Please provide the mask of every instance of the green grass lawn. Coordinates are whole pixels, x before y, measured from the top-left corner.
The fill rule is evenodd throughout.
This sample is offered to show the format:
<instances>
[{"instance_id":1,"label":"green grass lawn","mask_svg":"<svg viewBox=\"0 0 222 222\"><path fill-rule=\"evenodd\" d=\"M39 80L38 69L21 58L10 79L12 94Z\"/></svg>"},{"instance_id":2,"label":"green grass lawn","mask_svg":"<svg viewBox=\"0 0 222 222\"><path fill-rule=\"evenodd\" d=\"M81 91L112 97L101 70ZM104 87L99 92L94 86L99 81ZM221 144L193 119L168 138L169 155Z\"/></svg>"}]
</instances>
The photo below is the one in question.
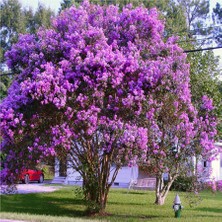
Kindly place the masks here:
<instances>
[{"instance_id":1,"label":"green grass lawn","mask_svg":"<svg viewBox=\"0 0 222 222\"><path fill-rule=\"evenodd\" d=\"M172 191L169 195L164 206L157 206L153 204L155 195L153 191L139 191L120 189L113 189L110 191L108 204L106 210L110 215L106 217L97 217L89 218L84 215L84 202L79 198L75 196L74 187L65 187L58 191L51 193L43 193L1 196L1 211L0 218L15 219L38 222L54 222L67 221L71 222L96 221L109 221L124 222L151 221L169 222L173 221L190 222L218 222L222 221L222 193L213 194L209 192L204 192L201 194L203 201L197 206L193 208L190 208L186 198L186 193L179 193L184 208L180 219L174 217L174 212L172 208L174 198L176 193Z\"/></svg>"}]
</instances>

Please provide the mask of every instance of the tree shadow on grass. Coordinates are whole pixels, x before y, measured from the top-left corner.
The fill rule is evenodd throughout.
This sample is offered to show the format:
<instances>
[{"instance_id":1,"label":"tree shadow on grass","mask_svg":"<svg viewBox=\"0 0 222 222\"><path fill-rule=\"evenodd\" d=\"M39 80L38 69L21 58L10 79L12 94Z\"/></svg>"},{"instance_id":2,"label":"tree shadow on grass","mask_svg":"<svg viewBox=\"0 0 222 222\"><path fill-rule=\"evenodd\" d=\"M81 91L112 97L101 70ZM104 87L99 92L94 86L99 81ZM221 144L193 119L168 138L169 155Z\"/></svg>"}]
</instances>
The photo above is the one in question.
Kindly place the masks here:
<instances>
[{"instance_id":1,"label":"tree shadow on grass","mask_svg":"<svg viewBox=\"0 0 222 222\"><path fill-rule=\"evenodd\" d=\"M108 201L108 204L111 205L118 205L122 206L120 205L133 206L131 205L136 206L144 206L144 202L139 203L135 203L129 202L127 203L123 201L123 202L112 201Z\"/></svg>"},{"instance_id":2,"label":"tree shadow on grass","mask_svg":"<svg viewBox=\"0 0 222 222\"><path fill-rule=\"evenodd\" d=\"M222 205L221 208L210 208L206 207L200 208L195 209L195 210L200 211L209 212L216 213L220 213L222 216Z\"/></svg>"},{"instance_id":3,"label":"tree shadow on grass","mask_svg":"<svg viewBox=\"0 0 222 222\"><path fill-rule=\"evenodd\" d=\"M23 213L43 215L58 216L77 217L84 216L85 214L85 209L84 200L78 199L73 196L68 197L64 197L58 198L58 194L56 197L52 195L38 194L24 194L22 195L3 195L1 198L1 212Z\"/></svg>"},{"instance_id":4,"label":"tree shadow on grass","mask_svg":"<svg viewBox=\"0 0 222 222\"><path fill-rule=\"evenodd\" d=\"M1 212L14 213L23 213L33 215L43 215L63 217L80 217L89 218L86 213L85 201L69 194L69 196L60 196L60 193L56 191L57 194L50 193L40 194L34 193L36 194L27 194L5 195L1 196ZM159 216L140 215L118 214L108 214L110 219L117 221L127 221L127 222L131 221L140 220L145 221ZM94 217L90 217L90 219L107 219L107 217L101 216ZM116 204L115 202L111 204Z\"/></svg>"}]
</instances>

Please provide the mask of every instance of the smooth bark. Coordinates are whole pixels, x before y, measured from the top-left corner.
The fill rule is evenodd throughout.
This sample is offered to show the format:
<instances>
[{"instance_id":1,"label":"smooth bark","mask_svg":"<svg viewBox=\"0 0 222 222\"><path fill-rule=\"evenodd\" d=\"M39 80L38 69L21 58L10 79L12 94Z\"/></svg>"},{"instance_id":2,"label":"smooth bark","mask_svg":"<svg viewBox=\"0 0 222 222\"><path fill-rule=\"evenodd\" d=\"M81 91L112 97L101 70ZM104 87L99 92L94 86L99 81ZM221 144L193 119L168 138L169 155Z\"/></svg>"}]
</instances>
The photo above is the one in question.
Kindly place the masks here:
<instances>
[{"instance_id":1,"label":"smooth bark","mask_svg":"<svg viewBox=\"0 0 222 222\"><path fill-rule=\"evenodd\" d=\"M174 180L176 179L170 176L169 177L168 181L166 181L164 182L162 175L158 175L156 178L156 197L155 204L159 205L163 205L165 202L166 197Z\"/></svg>"}]
</instances>

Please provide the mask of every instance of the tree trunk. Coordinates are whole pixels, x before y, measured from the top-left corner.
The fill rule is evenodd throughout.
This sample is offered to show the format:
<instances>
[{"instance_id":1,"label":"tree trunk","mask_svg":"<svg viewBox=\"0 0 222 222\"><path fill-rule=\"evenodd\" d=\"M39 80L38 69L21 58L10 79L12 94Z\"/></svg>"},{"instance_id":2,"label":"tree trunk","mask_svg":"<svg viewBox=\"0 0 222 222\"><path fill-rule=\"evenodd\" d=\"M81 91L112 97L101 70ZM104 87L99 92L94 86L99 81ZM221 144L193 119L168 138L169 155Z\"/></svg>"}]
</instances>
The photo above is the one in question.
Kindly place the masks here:
<instances>
[{"instance_id":1,"label":"tree trunk","mask_svg":"<svg viewBox=\"0 0 222 222\"><path fill-rule=\"evenodd\" d=\"M165 201L166 195L162 196L160 193L160 195L156 195L156 197L155 204L160 205L164 205Z\"/></svg>"},{"instance_id":2,"label":"tree trunk","mask_svg":"<svg viewBox=\"0 0 222 222\"><path fill-rule=\"evenodd\" d=\"M158 175L156 178L156 197L155 204L159 205L163 205L165 200L165 197L163 197L162 189L164 185L163 182L162 175Z\"/></svg>"},{"instance_id":3,"label":"tree trunk","mask_svg":"<svg viewBox=\"0 0 222 222\"><path fill-rule=\"evenodd\" d=\"M84 187L85 191L87 210L87 214L91 215L95 214L99 214L103 215L105 212L105 210L107 202L108 191L100 193L99 190L95 190L95 188L91 187L92 188L87 187L89 188Z\"/></svg>"},{"instance_id":4,"label":"tree trunk","mask_svg":"<svg viewBox=\"0 0 222 222\"><path fill-rule=\"evenodd\" d=\"M162 177L162 175L158 175L156 178L156 197L155 204L160 205L164 205L166 197L167 197L169 190L172 184L175 179L176 178L173 178L169 176L169 180L165 182L165 185Z\"/></svg>"},{"instance_id":5,"label":"tree trunk","mask_svg":"<svg viewBox=\"0 0 222 222\"><path fill-rule=\"evenodd\" d=\"M84 176L83 189L87 206L87 212L89 215L98 214L104 215L107 202L108 195L110 188L116 177L120 167L116 167L114 171L110 182L109 180L111 164L112 163L109 158L109 156L104 156L101 166L97 169L98 168L92 168L89 164L87 172L85 169Z\"/></svg>"}]
</instances>

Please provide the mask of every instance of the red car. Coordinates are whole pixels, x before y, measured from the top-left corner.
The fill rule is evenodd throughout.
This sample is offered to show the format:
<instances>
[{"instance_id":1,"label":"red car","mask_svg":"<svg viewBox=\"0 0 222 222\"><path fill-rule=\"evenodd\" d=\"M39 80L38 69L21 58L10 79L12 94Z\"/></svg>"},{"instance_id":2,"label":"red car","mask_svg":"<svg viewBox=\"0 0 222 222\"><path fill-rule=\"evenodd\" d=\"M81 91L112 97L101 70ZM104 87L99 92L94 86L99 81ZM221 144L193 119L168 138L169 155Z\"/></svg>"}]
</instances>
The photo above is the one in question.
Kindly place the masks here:
<instances>
[{"instance_id":1,"label":"red car","mask_svg":"<svg viewBox=\"0 0 222 222\"><path fill-rule=\"evenodd\" d=\"M27 184L31 181L38 181L39 183L43 183L44 179L44 175L42 171L41 170L37 170L27 169L28 170L23 170L23 171L20 176L20 179L23 183Z\"/></svg>"}]
</instances>

